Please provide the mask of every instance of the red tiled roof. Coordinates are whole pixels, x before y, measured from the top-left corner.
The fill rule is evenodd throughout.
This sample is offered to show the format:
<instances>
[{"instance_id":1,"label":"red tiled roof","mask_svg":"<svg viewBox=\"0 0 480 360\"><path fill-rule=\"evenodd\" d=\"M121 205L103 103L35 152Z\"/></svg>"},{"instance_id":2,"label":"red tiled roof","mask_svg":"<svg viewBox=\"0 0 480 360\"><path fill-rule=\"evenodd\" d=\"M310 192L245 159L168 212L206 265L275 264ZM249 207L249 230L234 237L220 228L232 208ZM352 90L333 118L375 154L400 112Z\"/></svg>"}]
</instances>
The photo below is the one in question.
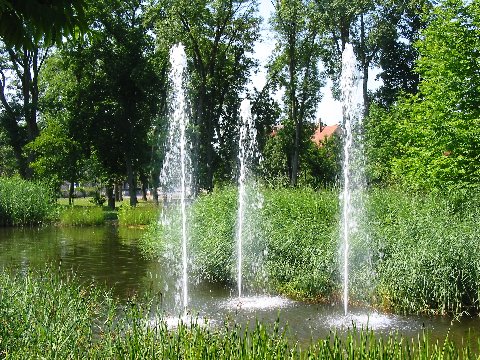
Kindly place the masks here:
<instances>
[{"instance_id":1,"label":"red tiled roof","mask_svg":"<svg viewBox=\"0 0 480 360\"><path fill-rule=\"evenodd\" d=\"M320 128L319 126L316 130L311 139L318 145L328 137L332 136L334 133L338 133L340 129L339 125L330 125Z\"/></svg>"}]
</instances>

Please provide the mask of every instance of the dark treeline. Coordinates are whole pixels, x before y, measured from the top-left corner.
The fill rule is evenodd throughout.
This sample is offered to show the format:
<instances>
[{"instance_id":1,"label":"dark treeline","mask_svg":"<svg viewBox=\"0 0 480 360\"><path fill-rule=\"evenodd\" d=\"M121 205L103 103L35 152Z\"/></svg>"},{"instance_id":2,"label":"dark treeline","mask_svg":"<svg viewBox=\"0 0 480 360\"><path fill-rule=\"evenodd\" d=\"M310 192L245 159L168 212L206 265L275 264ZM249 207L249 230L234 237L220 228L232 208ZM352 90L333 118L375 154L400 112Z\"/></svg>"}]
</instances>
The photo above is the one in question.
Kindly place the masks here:
<instances>
[{"instance_id":1,"label":"dark treeline","mask_svg":"<svg viewBox=\"0 0 480 360\"><path fill-rule=\"evenodd\" d=\"M240 102L248 91L249 75L260 67L252 54L262 23L255 0L164 0L41 1L31 0L45 15L39 18L32 9L7 0L0 8L0 101L0 175L47 179L55 189L62 183L86 182L104 184L110 207L115 205L118 184L127 183L130 189L157 187L168 117L168 92L169 50L176 42L184 43L188 59L191 133L197 190L211 191L215 184L229 182L235 177ZM480 147L478 94L479 4L452 0L434 4L426 0L369 0L365 1L295 0L277 0L268 23L277 44L267 66L268 73L265 88L249 92L264 160L263 178L271 185L310 185L315 187L336 184L339 170L339 139L331 138L319 147L310 140L318 121L317 106L327 79L333 80L333 94L337 95L342 50L347 42L354 45L363 82L369 178L371 182L383 184L398 183L427 188L471 185L479 180ZM368 69L378 68L382 85L373 92L368 89ZM280 105L271 96L282 90L283 100ZM131 205L135 205L136 197L131 197Z\"/></svg>"}]
</instances>

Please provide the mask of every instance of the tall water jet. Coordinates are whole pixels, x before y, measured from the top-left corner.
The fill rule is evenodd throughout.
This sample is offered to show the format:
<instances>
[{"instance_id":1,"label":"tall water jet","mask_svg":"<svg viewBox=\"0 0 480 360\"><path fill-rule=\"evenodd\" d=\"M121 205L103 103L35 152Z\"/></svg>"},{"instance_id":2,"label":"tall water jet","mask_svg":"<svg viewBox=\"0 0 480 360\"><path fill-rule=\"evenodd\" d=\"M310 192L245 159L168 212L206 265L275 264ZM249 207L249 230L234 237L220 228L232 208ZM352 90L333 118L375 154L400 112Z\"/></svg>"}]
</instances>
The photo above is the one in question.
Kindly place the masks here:
<instances>
[{"instance_id":1,"label":"tall water jet","mask_svg":"<svg viewBox=\"0 0 480 360\"><path fill-rule=\"evenodd\" d=\"M347 43L342 55L341 92L341 96L343 115L343 190L341 195L342 205L341 232L343 247L343 301L345 316L348 312L349 284L349 261L351 241L352 237L356 235L358 229L357 227L361 209L362 191L364 187L364 175L363 156L361 136L363 103L362 89L359 86L359 77L356 65L357 65L352 45Z\"/></svg>"},{"instance_id":2,"label":"tall water jet","mask_svg":"<svg viewBox=\"0 0 480 360\"><path fill-rule=\"evenodd\" d=\"M181 287L183 311L186 312L188 305L188 274L187 267L188 263L187 248L188 239L187 222L187 200L191 195L192 169L189 151L190 146L187 137L187 130L189 126L188 105L185 90L185 86L187 79L187 60L183 44L177 44L171 49L170 54L171 69L169 75L169 80L171 85L171 89L168 102L169 106L170 116L166 149L166 153L160 176L160 182L165 197L169 194L171 198L179 196L180 205L181 231L181 250L182 266Z\"/></svg>"},{"instance_id":3,"label":"tall water jet","mask_svg":"<svg viewBox=\"0 0 480 360\"><path fill-rule=\"evenodd\" d=\"M241 104L240 109L240 114L241 122L239 134L239 149L238 154L239 166L238 189L238 206L236 236L237 254L237 283L238 297L242 297L243 281L243 270L245 253L244 248L247 243L252 248L254 227L255 223L252 211L261 207L262 199L256 187L253 173L253 169L261 160L258 150L257 139L257 132L251 112L251 107L249 99L244 99Z\"/></svg>"}]
</instances>

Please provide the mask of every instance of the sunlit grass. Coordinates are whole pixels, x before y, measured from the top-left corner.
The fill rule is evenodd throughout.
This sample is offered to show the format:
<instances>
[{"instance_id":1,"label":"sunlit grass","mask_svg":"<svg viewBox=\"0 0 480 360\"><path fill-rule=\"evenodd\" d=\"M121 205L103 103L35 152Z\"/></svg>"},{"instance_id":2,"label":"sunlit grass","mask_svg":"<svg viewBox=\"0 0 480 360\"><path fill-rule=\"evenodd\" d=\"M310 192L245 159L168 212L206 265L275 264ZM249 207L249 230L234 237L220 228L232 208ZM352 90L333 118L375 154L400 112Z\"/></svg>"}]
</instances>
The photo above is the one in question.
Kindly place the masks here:
<instances>
[{"instance_id":1,"label":"sunlit grass","mask_svg":"<svg viewBox=\"0 0 480 360\"><path fill-rule=\"evenodd\" d=\"M55 218L57 208L55 203L53 194L46 185L40 183L28 181L18 178L8 178L0 177L0 226L13 226L36 225L50 222Z\"/></svg>"},{"instance_id":2,"label":"sunlit grass","mask_svg":"<svg viewBox=\"0 0 480 360\"><path fill-rule=\"evenodd\" d=\"M143 206L132 207L126 204L122 204L119 208L118 213L118 221L120 226L144 226L149 224L158 220L160 212L160 208L152 204L148 204L144 203Z\"/></svg>"},{"instance_id":3,"label":"sunlit grass","mask_svg":"<svg viewBox=\"0 0 480 360\"><path fill-rule=\"evenodd\" d=\"M95 206L72 206L68 207L63 207L60 212L59 221L60 226L86 226L101 225L105 223L105 213L101 207Z\"/></svg>"}]
</instances>

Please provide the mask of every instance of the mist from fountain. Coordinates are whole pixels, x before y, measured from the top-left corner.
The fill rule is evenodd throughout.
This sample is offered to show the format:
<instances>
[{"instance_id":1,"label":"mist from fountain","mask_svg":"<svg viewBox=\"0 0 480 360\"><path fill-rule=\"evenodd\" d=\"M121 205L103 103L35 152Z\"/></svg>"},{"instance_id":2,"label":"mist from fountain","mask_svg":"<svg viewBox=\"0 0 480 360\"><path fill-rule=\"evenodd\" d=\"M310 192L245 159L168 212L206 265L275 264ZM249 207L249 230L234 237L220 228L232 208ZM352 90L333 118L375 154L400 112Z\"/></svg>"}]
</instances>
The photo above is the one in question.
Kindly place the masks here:
<instances>
[{"instance_id":1,"label":"mist from fountain","mask_svg":"<svg viewBox=\"0 0 480 360\"><path fill-rule=\"evenodd\" d=\"M349 264L352 239L358 235L358 225L362 209L362 193L365 185L363 151L362 146L363 99L362 90L359 85L360 79L357 69L357 64L352 45L347 43L342 55L342 69L340 85L341 89L341 98L343 114L343 188L341 196L342 211L341 216L342 257L343 289L343 302L345 316L348 312L349 292L349 275L350 269Z\"/></svg>"}]
</instances>

